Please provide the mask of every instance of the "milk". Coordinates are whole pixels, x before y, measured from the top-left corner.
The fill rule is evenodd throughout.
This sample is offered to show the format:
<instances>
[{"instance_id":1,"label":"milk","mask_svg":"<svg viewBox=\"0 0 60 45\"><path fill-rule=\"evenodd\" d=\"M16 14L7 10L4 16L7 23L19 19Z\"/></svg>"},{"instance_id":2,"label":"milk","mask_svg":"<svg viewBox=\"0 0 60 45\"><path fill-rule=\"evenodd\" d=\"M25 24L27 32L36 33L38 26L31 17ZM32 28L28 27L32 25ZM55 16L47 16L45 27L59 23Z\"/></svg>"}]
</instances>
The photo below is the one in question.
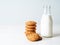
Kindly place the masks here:
<instances>
[{"instance_id":1,"label":"milk","mask_svg":"<svg viewBox=\"0 0 60 45\"><path fill-rule=\"evenodd\" d=\"M53 31L52 33L53 24L51 14L50 9L52 8L50 6L46 6L44 9L44 14L42 16L40 30L41 28L41 36L46 37L52 37L53 33L52 35Z\"/></svg>"}]
</instances>

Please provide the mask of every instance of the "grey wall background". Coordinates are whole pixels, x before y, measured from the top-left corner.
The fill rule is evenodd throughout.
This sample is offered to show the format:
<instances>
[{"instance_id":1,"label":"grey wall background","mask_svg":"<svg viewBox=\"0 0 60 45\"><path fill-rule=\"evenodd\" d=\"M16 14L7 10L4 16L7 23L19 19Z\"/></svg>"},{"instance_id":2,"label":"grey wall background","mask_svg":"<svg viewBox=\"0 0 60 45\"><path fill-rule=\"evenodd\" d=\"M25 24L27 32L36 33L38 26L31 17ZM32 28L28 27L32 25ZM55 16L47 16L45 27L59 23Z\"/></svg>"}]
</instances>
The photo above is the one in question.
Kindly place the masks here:
<instances>
[{"instance_id":1,"label":"grey wall background","mask_svg":"<svg viewBox=\"0 0 60 45\"><path fill-rule=\"evenodd\" d=\"M0 25L20 25L24 24L25 20L27 20L32 19L37 21L39 25L41 18L41 17L43 13L43 5L51 5L51 9L52 15L54 22L55 25L59 25L60 23L60 0L0 0Z\"/></svg>"}]
</instances>

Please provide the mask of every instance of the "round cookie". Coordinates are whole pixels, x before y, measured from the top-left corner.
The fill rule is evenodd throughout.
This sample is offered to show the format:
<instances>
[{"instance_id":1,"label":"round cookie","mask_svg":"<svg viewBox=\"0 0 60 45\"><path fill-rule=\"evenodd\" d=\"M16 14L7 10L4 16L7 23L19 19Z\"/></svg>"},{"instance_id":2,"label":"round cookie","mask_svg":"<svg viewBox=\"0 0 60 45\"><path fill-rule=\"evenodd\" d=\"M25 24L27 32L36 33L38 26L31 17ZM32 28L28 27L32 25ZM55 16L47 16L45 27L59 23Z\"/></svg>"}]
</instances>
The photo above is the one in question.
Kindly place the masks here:
<instances>
[{"instance_id":1,"label":"round cookie","mask_svg":"<svg viewBox=\"0 0 60 45\"><path fill-rule=\"evenodd\" d=\"M36 32L36 30L26 30L26 32Z\"/></svg>"},{"instance_id":2,"label":"round cookie","mask_svg":"<svg viewBox=\"0 0 60 45\"><path fill-rule=\"evenodd\" d=\"M27 25L31 26L36 25L36 22L34 21L27 21L26 24Z\"/></svg>"},{"instance_id":3,"label":"round cookie","mask_svg":"<svg viewBox=\"0 0 60 45\"><path fill-rule=\"evenodd\" d=\"M24 26L27 28L31 29L35 29L37 27L35 26Z\"/></svg>"},{"instance_id":4,"label":"round cookie","mask_svg":"<svg viewBox=\"0 0 60 45\"><path fill-rule=\"evenodd\" d=\"M37 29L35 28L36 29L31 29L27 28L24 30L28 30L33 31Z\"/></svg>"},{"instance_id":5,"label":"round cookie","mask_svg":"<svg viewBox=\"0 0 60 45\"><path fill-rule=\"evenodd\" d=\"M37 33L30 33L30 34L26 36L28 40L33 41L35 41L42 40L42 36L41 38Z\"/></svg>"},{"instance_id":6,"label":"round cookie","mask_svg":"<svg viewBox=\"0 0 60 45\"><path fill-rule=\"evenodd\" d=\"M36 33L36 31L25 31L26 36L32 33Z\"/></svg>"}]
</instances>

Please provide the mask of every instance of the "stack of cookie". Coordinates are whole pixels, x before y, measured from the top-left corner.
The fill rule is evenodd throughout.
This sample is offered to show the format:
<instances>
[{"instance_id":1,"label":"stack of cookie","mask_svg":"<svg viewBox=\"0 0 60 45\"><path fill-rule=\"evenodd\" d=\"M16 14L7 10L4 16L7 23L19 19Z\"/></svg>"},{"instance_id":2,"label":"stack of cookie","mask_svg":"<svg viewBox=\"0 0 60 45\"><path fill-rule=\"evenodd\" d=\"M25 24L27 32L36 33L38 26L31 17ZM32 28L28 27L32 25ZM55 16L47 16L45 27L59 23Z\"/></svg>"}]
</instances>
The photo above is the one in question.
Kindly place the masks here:
<instances>
[{"instance_id":1,"label":"stack of cookie","mask_svg":"<svg viewBox=\"0 0 60 45\"><path fill-rule=\"evenodd\" d=\"M36 22L34 21L27 21L26 24L25 29L26 27L25 31L26 29L26 34L31 32L35 32L36 34Z\"/></svg>"},{"instance_id":2,"label":"stack of cookie","mask_svg":"<svg viewBox=\"0 0 60 45\"><path fill-rule=\"evenodd\" d=\"M36 22L34 21L28 21L24 24L26 24L25 29L25 33L28 40L33 41L41 40L42 39L36 32Z\"/></svg>"}]
</instances>

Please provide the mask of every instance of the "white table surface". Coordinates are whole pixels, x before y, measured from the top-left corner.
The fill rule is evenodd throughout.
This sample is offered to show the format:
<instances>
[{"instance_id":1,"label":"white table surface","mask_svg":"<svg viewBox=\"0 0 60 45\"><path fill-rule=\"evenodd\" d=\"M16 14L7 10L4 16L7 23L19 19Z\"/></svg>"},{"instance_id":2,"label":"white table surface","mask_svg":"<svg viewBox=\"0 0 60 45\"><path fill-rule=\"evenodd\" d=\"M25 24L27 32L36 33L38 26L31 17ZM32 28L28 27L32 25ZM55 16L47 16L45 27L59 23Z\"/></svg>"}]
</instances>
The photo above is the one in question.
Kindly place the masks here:
<instances>
[{"instance_id":1,"label":"white table surface","mask_svg":"<svg viewBox=\"0 0 60 45\"><path fill-rule=\"evenodd\" d=\"M19 25L0 25L0 45L60 45L60 29L58 25L56 26L54 26L54 31L53 29L54 33L54 34L52 38L44 38L40 41L32 42L27 40L24 33L25 29L24 31L24 26L23 25L17 26ZM39 32L38 30L37 32Z\"/></svg>"}]
</instances>

